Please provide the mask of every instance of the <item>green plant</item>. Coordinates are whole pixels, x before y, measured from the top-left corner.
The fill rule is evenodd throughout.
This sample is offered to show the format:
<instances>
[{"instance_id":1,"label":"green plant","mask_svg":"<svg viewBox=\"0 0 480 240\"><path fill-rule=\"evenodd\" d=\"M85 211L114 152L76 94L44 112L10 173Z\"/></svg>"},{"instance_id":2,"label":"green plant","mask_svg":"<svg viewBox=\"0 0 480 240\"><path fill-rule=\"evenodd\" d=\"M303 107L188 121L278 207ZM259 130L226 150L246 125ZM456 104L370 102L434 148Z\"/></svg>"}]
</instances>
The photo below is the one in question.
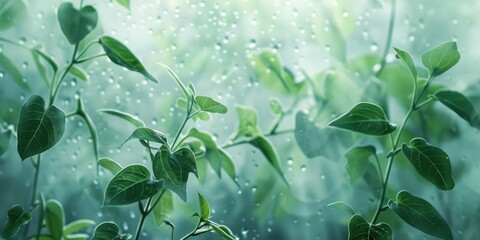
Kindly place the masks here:
<instances>
[{"instance_id":1,"label":"green plant","mask_svg":"<svg viewBox=\"0 0 480 240\"><path fill-rule=\"evenodd\" d=\"M226 107L209 97L196 95L193 84L187 89L167 66L167 68L184 92L187 104L187 115L172 144L169 144L165 135L152 129L144 127L143 123L127 114L116 110L102 110L106 112L124 118L138 127L126 141L136 138L147 148L151 156L156 180L152 180L150 172L144 166L136 164L123 168L108 158L99 159L99 148L96 126L86 111L81 96L74 112L67 114L54 105L63 81L70 74L87 82L87 75L82 68L81 64L106 55L112 62L129 70L140 73L149 80L156 83L155 77L150 74L136 56L121 42L109 36L102 36L98 39L85 44L84 39L97 27L98 15L94 6L82 6L82 0L79 9L75 8L72 3L62 3L58 10L58 19L62 32L73 47L73 53L71 59L65 67L59 68L57 63L47 54L37 47L27 47L5 38L0 38L3 42L31 51L39 72L49 89L48 105L40 95L32 95L26 100L20 111L16 130L10 126L2 126L1 154L7 149L11 135L17 138L17 150L22 161L30 158L34 167L34 177L30 210L25 211L21 206L16 204L10 208L7 214L8 219L4 226L2 237L11 238L18 232L20 227L26 224L23 238L48 239L88 239L88 234L73 234L95 223L89 220L79 220L64 226L64 216L62 204L55 200L44 201L42 193L37 201L37 189L40 172L41 154L55 146L61 139L65 131L66 118L76 116L80 117L88 127L93 145L93 151L98 164L115 174L105 191L104 206L129 204L135 202L139 204L141 216L135 239L139 239L146 217L156 209L156 220L163 218L164 214L172 210L172 197L169 188L186 201L186 185L189 171L197 175L195 153L191 149L198 151L199 145L184 140L188 137L196 138L208 144L207 149L216 148L218 154L222 154L223 167L234 180L235 170L229 156L215 145L210 135L193 129L177 143L188 119L209 116L207 112L224 114L228 111ZM196 235L213 230L229 240L234 238L232 232L226 227L208 219L205 207L202 207L201 223L191 235ZM96 229L93 239L105 239L106 233L108 239L112 238L127 239L131 237L127 234L120 234L114 223L107 222L99 225ZM2 54L2 63L21 87L26 90L30 90L29 85L25 84L15 66ZM31 214L38 208L40 209L36 234L28 237ZM97 44L102 47L104 53L83 56L93 51L91 47ZM160 149L149 146L151 142L161 143ZM128 8L129 1L118 1ZM52 69L50 77L44 63ZM202 204L209 206L205 198L201 197ZM151 149L159 150L154 156ZM144 208L142 200L148 199ZM41 233L45 226L48 232Z\"/></svg>"},{"instance_id":2,"label":"green plant","mask_svg":"<svg viewBox=\"0 0 480 240\"><path fill-rule=\"evenodd\" d=\"M146 127L143 121L127 113L111 109L103 109L99 111L124 119L138 128L127 138L122 145L131 140L136 139L145 147L152 165L153 175L145 166L136 164L130 165L124 168L108 158L103 158L99 160L98 164L110 171L114 175L106 187L103 205L108 206L125 205L137 202L141 216L134 239L140 239L141 234L145 220L150 214L154 215L157 226L165 222L172 227L172 240L173 238L174 225L164 219L173 209L172 195L171 191L178 195L183 201L187 201L187 194L186 189L189 173L192 173L198 177L197 158L206 158L217 171L220 177L220 172L223 168L234 181L236 177L235 168L228 154L218 147L210 134L192 128L182 137L182 132L190 119L194 119L203 115L203 119L209 119L209 113L225 114L229 111L224 105L206 96L197 96L194 86L190 83L187 88L173 72L168 67L164 66L183 92L184 96L178 100L180 106L184 107L185 117L171 143L165 134L159 131ZM233 233L225 226L217 224L209 219L210 215L210 209L207 200L199 194L201 213L195 215L200 218L196 228L182 239L208 232L213 230L226 239L235 239ZM155 178L151 179L152 174ZM146 200L145 204L142 200Z\"/></svg>"},{"instance_id":3,"label":"green plant","mask_svg":"<svg viewBox=\"0 0 480 240\"><path fill-rule=\"evenodd\" d=\"M408 52L395 48L397 56L407 68L413 80L413 87L411 95L411 104L399 127L389 121L383 109L377 105L365 102L359 103L346 113L330 122L329 126L340 128L369 135L380 136L390 135L391 143L391 148L386 157L389 161L384 171L378 157L376 148L372 145L356 147L346 152L347 166L352 182L366 172L369 156L375 156L382 187L377 208L370 221L359 215L345 203L337 202L330 206L340 208L354 214L349 222L349 239L392 239L392 230L388 224L383 222L377 223L381 213L388 209L392 210L404 221L414 227L430 235L445 239L452 239L452 233L447 223L440 214L428 201L415 196L404 190L399 191L395 200L387 200L386 194L389 180L395 156L402 152L420 174L439 189L444 191L452 189L455 185L452 175L452 169L449 156L441 149L428 143L425 139L417 137L411 139L409 143L403 143L402 134L412 114L434 101L438 101L452 110L474 127L479 127L479 117L472 104L467 98L460 93L448 90L431 91L430 87L435 77L439 76L455 65L460 58L455 42L446 42L422 54L422 63L428 70L429 74L426 80L419 79L414 61Z\"/></svg>"}]
</instances>

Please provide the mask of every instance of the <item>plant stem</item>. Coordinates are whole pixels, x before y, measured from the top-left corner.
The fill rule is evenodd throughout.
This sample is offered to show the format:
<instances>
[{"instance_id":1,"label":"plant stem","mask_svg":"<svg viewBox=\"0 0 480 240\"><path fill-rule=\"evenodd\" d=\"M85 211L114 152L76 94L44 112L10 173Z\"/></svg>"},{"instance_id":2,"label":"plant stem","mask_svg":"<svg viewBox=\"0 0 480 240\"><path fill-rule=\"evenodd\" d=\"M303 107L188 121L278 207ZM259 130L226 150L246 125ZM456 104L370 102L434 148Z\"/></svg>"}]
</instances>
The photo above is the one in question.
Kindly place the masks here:
<instances>
[{"instance_id":1,"label":"plant stem","mask_svg":"<svg viewBox=\"0 0 480 240\"><path fill-rule=\"evenodd\" d=\"M185 126L188 121L194 114L192 116L191 114L193 107L193 98L187 100L192 102L189 104L188 105L187 113L185 118L183 122L176 135L172 144L172 150L175 150L175 145ZM197 113L196 111L195 114Z\"/></svg>"},{"instance_id":2,"label":"plant stem","mask_svg":"<svg viewBox=\"0 0 480 240\"><path fill-rule=\"evenodd\" d=\"M199 229L201 223L200 219L197 223L196 227L193 229L195 230L193 230L183 237L179 239L181 240L184 240L192 236L194 236L195 232Z\"/></svg>"},{"instance_id":3,"label":"plant stem","mask_svg":"<svg viewBox=\"0 0 480 240\"><path fill-rule=\"evenodd\" d=\"M371 224L375 224L379 216L379 215L383 208L383 204L385 199L386 189L387 191L388 182L393 164L394 159L396 154L392 154L388 162L386 171L380 196L380 199L377 208L373 217L371 221ZM397 134L395 139L393 143L393 150L397 149L398 144L400 140L401 135L406 124L406 123L414 110L414 108L410 108L404 118L401 125L400 126Z\"/></svg>"},{"instance_id":4,"label":"plant stem","mask_svg":"<svg viewBox=\"0 0 480 240\"><path fill-rule=\"evenodd\" d=\"M146 205L144 206L143 206L141 201L139 201L139 208L141 215L139 223L137 226L135 237L135 240L139 240L143 227L146 218L149 214L148 207L150 204L152 200L152 197L150 197L147 201Z\"/></svg>"},{"instance_id":5,"label":"plant stem","mask_svg":"<svg viewBox=\"0 0 480 240\"><path fill-rule=\"evenodd\" d=\"M391 8L389 24L387 37L385 46L381 61L379 70L374 74L377 78L381 73L383 70L386 63L386 59L391 46L393 34L393 30L395 22L396 8L396 0L392 0L392 4Z\"/></svg>"},{"instance_id":6,"label":"plant stem","mask_svg":"<svg viewBox=\"0 0 480 240\"><path fill-rule=\"evenodd\" d=\"M40 170L40 166L41 154L38 154L37 157L37 163L34 163L32 159L32 165L34 166L34 170L35 172L33 186L32 190L32 194L30 204L31 208L33 208L36 198L38 182L39 174ZM29 221L25 227L25 229L23 238L26 239L29 231L30 221ZM42 219L39 219L39 221L42 221Z\"/></svg>"},{"instance_id":7,"label":"plant stem","mask_svg":"<svg viewBox=\"0 0 480 240\"><path fill-rule=\"evenodd\" d=\"M63 73L58 82L55 87L54 79L53 78L52 83L50 89L50 95L49 106L52 106L54 102L62 83L65 77L69 71L71 67L75 64L75 60L76 54L78 50L79 44L76 44L74 48L74 49L71 60L69 64Z\"/></svg>"},{"instance_id":8,"label":"plant stem","mask_svg":"<svg viewBox=\"0 0 480 240\"><path fill-rule=\"evenodd\" d=\"M276 131L274 133L268 132L263 134L263 136L267 137L276 136L283 134L291 133L295 130L293 129L288 129L284 130ZM224 149L248 143L248 140L239 140L241 141L237 141L226 144L224 144L220 147Z\"/></svg>"},{"instance_id":9,"label":"plant stem","mask_svg":"<svg viewBox=\"0 0 480 240\"><path fill-rule=\"evenodd\" d=\"M83 59L76 60L75 64L76 63L81 63L97 58L105 56L107 56L107 54L97 54L99 55L95 55L93 56L87 57Z\"/></svg>"}]
</instances>

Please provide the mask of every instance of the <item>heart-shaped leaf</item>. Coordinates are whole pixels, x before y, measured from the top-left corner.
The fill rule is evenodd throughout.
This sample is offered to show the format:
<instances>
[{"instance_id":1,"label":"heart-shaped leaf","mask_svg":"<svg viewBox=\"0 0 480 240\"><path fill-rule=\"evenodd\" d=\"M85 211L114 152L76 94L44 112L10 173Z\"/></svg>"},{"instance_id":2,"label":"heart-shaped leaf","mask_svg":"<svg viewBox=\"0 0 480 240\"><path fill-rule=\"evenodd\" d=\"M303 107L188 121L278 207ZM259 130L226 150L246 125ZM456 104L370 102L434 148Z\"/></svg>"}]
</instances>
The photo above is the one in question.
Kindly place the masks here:
<instances>
[{"instance_id":1,"label":"heart-shaped leaf","mask_svg":"<svg viewBox=\"0 0 480 240\"><path fill-rule=\"evenodd\" d=\"M260 150L260 151L274 168L280 176L284 182L288 185L288 182L285 177L281 168L278 157L277 153L271 142L266 138L262 136L258 136L253 138L248 141L251 145Z\"/></svg>"},{"instance_id":2,"label":"heart-shaped leaf","mask_svg":"<svg viewBox=\"0 0 480 240\"><path fill-rule=\"evenodd\" d=\"M2 238L8 239L14 236L18 231L21 226L27 223L31 220L31 213L29 212L24 211L23 207L21 207L21 206L17 204L13 206L7 211L7 216L8 218L4 225L2 233Z\"/></svg>"},{"instance_id":3,"label":"heart-shaped leaf","mask_svg":"<svg viewBox=\"0 0 480 240\"><path fill-rule=\"evenodd\" d=\"M54 239L61 239L62 235L63 235L63 231L65 220L63 208L61 204L61 203L56 200L50 200L46 202L45 209L45 220L47 228L49 231L51 235L53 235Z\"/></svg>"},{"instance_id":4,"label":"heart-shaped leaf","mask_svg":"<svg viewBox=\"0 0 480 240\"><path fill-rule=\"evenodd\" d=\"M54 146L61 138L65 130L65 117L64 112L54 106L51 106L46 109L44 100L39 96L33 95L25 102L20 111L20 114L18 122L18 144L17 149L22 161L29 157L43 152Z\"/></svg>"},{"instance_id":5,"label":"heart-shaped leaf","mask_svg":"<svg viewBox=\"0 0 480 240\"><path fill-rule=\"evenodd\" d=\"M160 143L163 144L168 145L166 135L158 131L149 128L143 127L139 127L126 139L122 145L131 140L132 139L138 139L147 141Z\"/></svg>"},{"instance_id":6,"label":"heart-shaped leaf","mask_svg":"<svg viewBox=\"0 0 480 240\"><path fill-rule=\"evenodd\" d=\"M116 224L112 222L104 222L100 224L95 228L94 234L91 240L127 240L131 238L131 234L120 234L120 230Z\"/></svg>"},{"instance_id":7,"label":"heart-shaped leaf","mask_svg":"<svg viewBox=\"0 0 480 240\"><path fill-rule=\"evenodd\" d=\"M410 54L407 52L397 48L394 48L395 52L396 52L397 56L402 62L409 70L412 76L414 81L418 80L417 79L417 70L414 62Z\"/></svg>"},{"instance_id":8,"label":"heart-shaped leaf","mask_svg":"<svg viewBox=\"0 0 480 240\"><path fill-rule=\"evenodd\" d=\"M403 144L402 149L406 157L420 174L425 178L431 182L437 187L442 190L450 190L456 185L452 177L452 171L449 156L441 149L431 145L421 138L415 138L410 141L409 145Z\"/></svg>"},{"instance_id":9,"label":"heart-shaped leaf","mask_svg":"<svg viewBox=\"0 0 480 240\"><path fill-rule=\"evenodd\" d=\"M396 202L391 200L388 202L388 206L401 218L407 223L413 227L427 234L444 239L453 239L452 233L448 224L436 209L428 202L421 198L412 195L406 191L400 191L396 197Z\"/></svg>"},{"instance_id":10,"label":"heart-shaped leaf","mask_svg":"<svg viewBox=\"0 0 480 240\"><path fill-rule=\"evenodd\" d=\"M349 221L348 226L348 230L349 234L348 239L351 240L389 240L393 239L392 234L392 229L388 224L384 223L380 223L372 225L365 220L364 218L359 215L353 215Z\"/></svg>"},{"instance_id":11,"label":"heart-shaped leaf","mask_svg":"<svg viewBox=\"0 0 480 240\"><path fill-rule=\"evenodd\" d=\"M126 167L116 174L107 186L105 193L103 205L124 205L136 202L150 197L159 191L163 184L163 181L152 180L148 169L141 165L131 165Z\"/></svg>"},{"instance_id":12,"label":"heart-shaped leaf","mask_svg":"<svg viewBox=\"0 0 480 240\"><path fill-rule=\"evenodd\" d=\"M186 148L182 148L172 153L168 148L162 145L159 150L156 154L154 158L153 165L153 170L154 174L157 179L163 179L166 187L176 193L182 200L186 201L187 197L186 192L186 186L188 179L189 173L194 173L198 178L197 172L196 161L194 153L190 149Z\"/></svg>"},{"instance_id":13,"label":"heart-shaped leaf","mask_svg":"<svg viewBox=\"0 0 480 240\"><path fill-rule=\"evenodd\" d=\"M228 112L228 111L227 107L220 103L216 101L209 97L205 96L196 96L195 99L195 101L200 109L207 112L224 114Z\"/></svg>"},{"instance_id":14,"label":"heart-shaped leaf","mask_svg":"<svg viewBox=\"0 0 480 240\"><path fill-rule=\"evenodd\" d=\"M118 65L122 66L132 71L138 72L143 75L148 79L156 83L158 82L145 68L138 58L124 45L116 39L108 36L104 36L99 39L99 42L102 46L109 59L114 63Z\"/></svg>"},{"instance_id":15,"label":"heart-shaped leaf","mask_svg":"<svg viewBox=\"0 0 480 240\"><path fill-rule=\"evenodd\" d=\"M368 146L355 147L349 150L345 155L347 162L345 167L350 179L350 184L353 185L364 175L368 168L369 164L368 164L370 156L376 156L376 151L375 147L371 145L366 145Z\"/></svg>"},{"instance_id":16,"label":"heart-shaped leaf","mask_svg":"<svg viewBox=\"0 0 480 240\"><path fill-rule=\"evenodd\" d=\"M388 121L385 113L382 108L377 105L370 103L362 102L364 103L359 103L346 113L335 119L328 124L330 126L336 127L353 131L371 135L385 135L391 133L396 130L396 125Z\"/></svg>"},{"instance_id":17,"label":"heart-shaped leaf","mask_svg":"<svg viewBox=\"0 0 480 240\"><path fill-rule=\"evenodd\" d=\"M442 74L455 65L459 61L460 57L460 53L458 52L456 42L451 41L441 44L422 54L421 59L424 66L429 70L430 76L434 77Z\"/></svg>"},{"instance_id":18,"label":"heart-shaped leaf","mask_svg":"<svg viewBox=\"0 0 480 240\"><path fill-rule=\"evenodd\" d=\"M79 10L74 7L72 3L66 2L61 4L58 10L58 19L62 31L72 45L77 44L86 36L97 26L98 18L98 14L96 10L93 6L87 6L83 7Z\"/></svg>"},{"instance_id":19,"label":"heart-shaped leaf","mask_svg":"<svg viewBox=\"0 0 480 240\"><path fill-rule=\"evenodd\" d=\"M437 99L444 105L456 113L462 118L468 122L472 127L480 128L480 117L470 100L462 94L458 92L448 90L445 90L434 93L434 97Z\"/></svg>"}]
</instances>

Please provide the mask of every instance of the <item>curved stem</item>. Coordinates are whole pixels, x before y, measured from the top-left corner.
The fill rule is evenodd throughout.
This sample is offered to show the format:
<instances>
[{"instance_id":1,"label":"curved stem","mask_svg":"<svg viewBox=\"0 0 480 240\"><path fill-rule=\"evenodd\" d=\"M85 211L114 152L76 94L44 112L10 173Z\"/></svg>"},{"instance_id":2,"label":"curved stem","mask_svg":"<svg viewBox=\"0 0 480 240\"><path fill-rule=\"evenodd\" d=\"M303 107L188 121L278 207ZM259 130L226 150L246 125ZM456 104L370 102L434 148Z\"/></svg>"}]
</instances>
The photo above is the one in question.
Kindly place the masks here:
<instances>
[{"instance_id":1,"label":"curved stem","mask_svg":"<svg viewBox=\"0 0 480 240\"><path fill-rule=\"evenodd\" d=\"M190 237L195 235L195 233L199 228L201 223L200 219L197 223L196 227L193 229L195 230L193 230L183 237L179 239L181 240L184 240Z\"/></svg>"},{"instance_id":2,"label":"curved stem","mask_svg":"<svg viewBox=\"0 0 480 240\"><path fill-rule=\"evenodd\" d=\"M388 32L385 46L381 61L379 70L374 74L377 78L383 70L386 63L386 58L390 49L392 41L393 33L393 29L395 24L396 6L396 0L392 0L392 4L391 8L389 24Z\"/></svg>"},{"instance_id":3,"label":"curved stem","mask_svg":"<svg viewBox=\"0 0 480 240\"><path fill-rule=\"evenodd\" d=\"M32 190L32 194L30 204L30 205L32 209L35 203L37 191L38 181L40 169L40 166L41 154L38 154L37 156L37 160L36 164L32 159L32 165L33 163L35 173L34 178L34 180ZM30 222L29 221L25 227L24 235L23 238L26 239L29 231ZM39 219L39 221L42 221L42 219Z\"/></svg>"},{"instance_id":4,"label":"curved stem","mask_svg":"<svg viewBox=\"0 0 480 240\"><path fill-rule=\"evenodd\" d=\"M198 113L199 112L195 112L192 116L191 114L193 107L193 100L192 98L187 100L192 102L189 103L191 104L188 104L186 117L185 118L176 135L172 144L172 150L175 150L176 146L175 145L185 126L188 121L194 114Z\"/></svg>"},{"instance_id":5,"label":"curved stem","mask_svg":"<svg viewBox=\"0 0 480 240\"><path fill-rule=\"evenodd\" d=\"M386 190L387 190L388 182L393 164L394 159L396 155L392 154L388 162L386 171L383 182L383 186L381 191L379 203L378 202L377 208L371 222L374 225L378 218L381 211L382 211L385 198ZM411 107L405 116L399 128L398 132L394 141L393 142L393 148L391 149L397 149L402 133L407 122L414 110L414 107Z\"/></svg>"},{"instance_id":6,"label":"curved stem","mask_svg":"<svg viewBox=\"0 0 480 240\"><path fill-rule=\"evenodd\" d=\"M105 56L107 56L107 54L103 53L105 54L100 54L88 57L87 57L83 59L76 60L75 64L76 63L81 63L97 58Z\"/></svg>"},{"instance_id":7,"label":"curved stem","mask_svg":"<svg viewBox=\"0 0 480 240\"><path fill-rule=\"evenodd\" d=\"M78 50L79 44L76 44L73 52L71 60L69 64L59 79L58 83L56 85L53 80L51 86L50 91L50 95L49 106L52 106L54 102L62 83L65 77L68 73L70 69L75 63L75 57Z\"/></svg>"}]
</instances>

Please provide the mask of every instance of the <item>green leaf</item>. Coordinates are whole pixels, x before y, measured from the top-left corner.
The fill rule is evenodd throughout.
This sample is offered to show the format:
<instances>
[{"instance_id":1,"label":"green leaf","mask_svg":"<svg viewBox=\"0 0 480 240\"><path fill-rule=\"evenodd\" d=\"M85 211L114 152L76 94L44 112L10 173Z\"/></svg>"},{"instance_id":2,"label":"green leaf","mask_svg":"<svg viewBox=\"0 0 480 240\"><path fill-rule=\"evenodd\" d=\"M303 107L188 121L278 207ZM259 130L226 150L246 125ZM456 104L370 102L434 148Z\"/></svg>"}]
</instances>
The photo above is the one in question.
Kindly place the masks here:
<instances>
[{"instance_id":1,"label":"green leaf","mask_svg":"<svg viewBox=\"0 0 480 240\"><path fill-rule=\"evenodd\" d=\"M131 238L131 235L127 234L120 234L120 230L116 224L112 222L104 222L100 224L95 228L94 234L91 240L127 240Z\"/></svg>"},{"instance_id":2,"label":"green leaf","mask_svg":"<svg viewBox=\"0 0 480 240\"><path fill-rule=\"evenodd\" d=\"M65 220L63 208L61 204L61 203L56 200L49 200L46 202L45 215L45 220L47 228L52 236L56 239L60 239L62 237Z\"/></svg>"},{"instance_id":3,"label":"green leaf","mask_svg":"<svg viewBox=\"0 0 480 240\"><path fill-rule=\"evenodd\" d=\"M200 217L203 219L209 219L210 217L210 207L208 201L199 193L198 193L200 209Z\"/></svg>"},{"instance_id":4,"label":"green leaf","mask_svg":"<svg viewBox=\"0 0 480 240\"><path fill-rule=\"evenodd\" d=\"M328 124L330 126L336 127L353 131L371 135L386 135L395 131L396 125L388 121L385 113L382 108L377 105L370 103L362 102L364 103L359 103L346 113L335 119Z\"/></svg>"},{"instance_id":5,"label":"green leaf","mask_svg":"<svg viewBox=\"0 0 480 240\"><path fill-rule=\"evenodd\" d=\"M285 112L284 111L282 104L280 102L277 98L271 98L269 102L269 105L270 109L274 115L280 115Z\"/></svg>"},{"instance_id":6,"label":"green leaf","mask_svg":"<svg viewBox=\"0 0 480 240\"><path fill-rule=\"evenodd\" d=\"M22 161L29 157L43 152L54 146L61 138L65 130L65 116L63 111L54 106L51 106L46 109L44 100L40 96L34 95L29 97L20 110L20 114L18 122L18 144L17 149Z\"/></svg>"},{"instance_id":7,"label":"green leaf","mask_svg":"<svg viewBox=\"0 0 480 240\"><path fill-rule=\"evenodd\" d=\"M220 156L221 164L222 167L229 177L238 185L236 171L235 166L231 158L226 152L219 148L218 151Z\"/></svg>"},{"instance_id":8,"label":"green leaf","mask_svg":"<svg viewBox=\"0 0 480 240\"><path fill-rule=\"evenodd\" d=\"M118 65L122 66L128 69L139 73L143 75L148 79L156 83L158 82L145 68L138 58L124 45L116 39L108 36L104 36L99 39L99 42L102 46L109 59L114 63Z\"/></svg>"},{"instance_id":9,"label":"green leaf","mask_svg":"<svg viewBox=\"0 0 480 240\"><path fill-rule=\"evenodd\" d=\"M96 10L93 6L87 6L83 7L79 10L74 7L72 3L66 2L61 4L58 10L58 19L62 31L67 38L69 42L73 45L77 44L84 38L97 26L98 18L98 14Z\"/></svg>"},{"instance_id":10,"label":"green leaf","mask_svg":"<svg viewBox=\"0 0 480 240\"><path fill-rule=\"evenodd\" d=\"M145 124L142 120L137 117L125 112L120 111L115 109L101 109L96 111L106 113L123 119L129 122L135 126L136 127L144 127L145 125Z\"/></svg>"},{"instance_id":11,"label":"green leaf","mask_svg":"<svg viewBox=\"0 0 480 240\"><path fill-rule=\"evenodd\" d=\"M24 1L18 0L3 0L1 1L0 2L0 30L5 30L14 26L26 19L25 14L26 16L26 5Z\"/></svg>"},{"instance_id":12,"label":"green leaf","mask_svg":"<svg viewBox=\"0 0 480 240\"><path fill-rule=\"evenodd\" d=\"M359 215L355 215L349 220L348 227L349 235L348 239L351 240L389 240L393 239L392 234L392 230L390 226L386 223L380 223L372 225L365 220L364 218Z\"/></svg>"},{"instance_id":13,"label":"green leaf","mask_svg":"<svg viewBox=\"0 0 480 240\"><path fill-rule=\"evenodd\" d=\"M117 3L129 10L130 10L130 0L116 0Z\"/></svg>"},{"instance_id":14,"label":"green leaf","mask_svg":"<svg viewBox=\"0 0 480 240\"><path fill-rule=\"evenodd\" d=\"M190 149L186 148L182 148L172 153L166 146L162 145L159 150L156 154L154 158L153 165L153 171L157 179L163 179L165 186L174 192L185 202L187 198L186 191L186 186L188 179L189 173L193 173L198 177L196 165L195 155Z\"/></svg>"},{"instance_id":15,"label":"green leaf","mask_svg":"<svg viewBox=\"0 0 480 240\"><path fill-rule=\"evenodd\" d=\"M192 95L192 94L181 81L177 75L173 71L173 70L166 65L160 63L158 64L165 68L171 77L175 80L177 84L181 89L187 99L191 99Z\"/></svg>"},{"instance_id":16,"label":"green leaf","mask_svg":"<svg viewBox=\"0 0 480 240\"><path fill-rule=\"evenodd\" d=\"M356 213L351 206L344 202L340 201L336 201L336 202L331 203L326 206L328 207L339 211L343 211L348 213L352 215L355 215Z\"/></svg>"},{"instance_id":17,"label":"green leaf","mask_svg":"<svg viewBox=\"0 0 480 240\"><path fill-rule=\"evenodd\" d=\"M338 159L338 152L343 151L342 141L348 140L348 136L339 134L345 134L331 128L320 128L316 126L314 122L310 121L308 115L301 111L296 114L295 121L295 125L294 134L296 142L300 149L306 157L311 158L322 156L332 159Z\"/></svg>"},{"instance_id":18,"label":"green leaf","mask_svg":"<svg viewBox=\"0 0 480 240\"><path fill-rule=\"evenodd\" d=\"M138 127L122 144L122 146L127 142L133 139L138 139L153 142L162 143L160 144L168 145L167 139L166 135L158 131L149 128L143 127Z\"/></svg>"},{"instance_id":19,"label":"green leaf","mask_svg":"<svg viewBox=\"0 0 480 240\"><path fill-rule=\"evenodd\" d=\"M10 130L0 131L0 157L9 149L10 141L11 132Z\"/></svg>"},{"instance_id":20,"label":"green leaf","mask_svg":"<svg viewBox=\"0 0 480 240\"><path fill-rule=\"evenodd\" d=\"M394 48L395 52L396 52L397 56L402 62L409 70L412 76L414 81L418 80L417 79L417 70L414 62L410 54L406 51L396 48Z\"/></svg>"},{"instance_id":21,"label":"green leaf","mask_svg":"<svg viewBox=\"0 0 480 240\"><path fill-rule=\"evenodd\" d=\"M171 191L167 189L165 189L165 191L162 196L159 202L155 206L152 211L152 213L155 223L157 227L165 223L165 219L173 212L174 208L173 196ZM153 199L157 199L157 198L160 193L157 193L153 198Z\"/></svg>"},{"instance_id":22,"label":"green leaf","mask_svg":"<svg viewBox=\"0 0 480 240\"><path fill-rule=\"evenodd\" d=\"M201 132L194 128L191 128L187 134L188 138L189 137L195 138L199 140L204 144L205 148L205 153L204 158L208 160L213 169L217 174L220 178L221 176L222 162L223 157L215 141L214 141L212 135L207 132Z\"/></svg>"},{"instance_id":23,"label":"green leaf","mask_svg":"<svg viewBox=\"0 0 480 240\"><path fill-rule=\"evenodd\" d=\"M74 233L87 228L94 224L95 224L95 222L91 220L85 219L80 219L82 220L77 220L66 225L63 230L63 235L66 236L70 234Z\"/></svg>"},{"instance_id":24,"label":"green leaf","mask_svg":"<svg viewBox=\"0 0 480 240\"><path fill-rule=\"evenodd\" d=\"M367 170L369 161L369 157L376 155L376 151L375 147L371 145L366 145L368 146L355 147L349 150L345 155L347 162L345 167L350 179L350 184L353 185L364 175Z\"/></svg>"},{"instance_id":25,"label":"green leaf","mask_svg":"<svg viewBox=\"0 0 480 240\"><path fill-rule=\"evenodd\" d=\"M406 191L400 191L397 195L396 202L391 200L388 202L388 206L401 218L407 223L413 227L427 234L444 239L453 239L452 233L448 224L436 209L429 203L423 199L412 195Z\"/></svg>"},{"instance_id":26,"label":"green leaf","mask_svg":"<svg viewBox=\"0 0 480 240\"><path fill-rule=\"evenodd\" d=\"M88 81L88 77L86 73L81 69L74 65L69 68L69 73L78 78L84 81Z\"/></svg>"},{"instance_id":27,"label":"green leaf","mask_svg":"<svg viewBox=\"0 0 480 240\"><path fill-rule=\"evenodd\" d=\"M224 114L228 112L228 111L227 107L220 103L216 101L209 97L205 96L196 96L195 98L195 102L196 102L200 109L207 112Z\"/></svg>"},{"instance_id":28,"label":"green leaf","mask_svg":"<svg viewBox=\"0 0 480 240\"><path fill-rule=\"evenodd\" d=\"M458 52L456 42L450 41L452 42L447 42L439 45L428 51L422 54L421 59L423 64L429 71L431 78L442 74L455 65L459 61L460 57L460 53Z\"/></svg>"},{"instance_id":29,"label":"green leaf","mask_svg":"<svg viewBox=\"0 0 480 240\"><path fill-rule=\"evenodd\" d=\"M249 58L256 76L263 85L267 88L272 90L283 94L296 95L300 92L304 84L303 83L296 83L293 75L291 71L283 68L280 58L277 54L270 50L265 50L259 53L254 54Z\"/></svg>"},{"instance_id":30,"label":"green leaf","mask_svg":"<svg viewBox=\"0 0 480 240\"><path fill-rule=\"evenodd\" d=\"M257 113L255 109L251 107L245 106L237 106L236 109L239 122L239 127L238 125L237 133L235 139L241 137L251 137L260 134L260 130L258 126Z\"/></svg>"},{"instance_id":31,"label":"green leaf","mask_svg":"<svg viewBox=\"0 0 480 240\"><path fill-rule=\"evenodd\" d=\"M462 94L454 91L445 90L443 91L439 91L434 94L434 97L438 100L444 105L456 113L463 119L467 121L472 127L480 128L480 124L479 115L473 105L471 101Z\"/></svg>"},{"instance_id":32,"label":"green leaf","mask_svg":"<svg viewBox=\"0 0 480 240\"><path fill-rule=\"evenodd\" d=\"M253 146L260 150L265 157L268 161L274 168L284 181L288 186L288 182L285 177L281 168L278 157L277 153L271 142L266 138L262 136L258 136L249 140L248 142Z\"/></svg>"},{"instance_id":33,"label":"green leaf","mask_svg":"<svg viewBox=\"0 0 480 240\"><path fill-rule=\"evenodd\" d=\"M450 190L456 185L452 177L452 171L449 156L441 149L431 145L421 138L415 138L410 141L409 145L403 144L402 149L406 157L420 174L425 178L431 182L438 188L442 190Z\"/></svg>"},{"instance_id":34,"label":"green leaf","mask_svg":"<svg viewBox=\"0 0 480 240\"><path fill-rule=\"evenodd\" d=\"M4 225L2 233L2 238L6 238L7 239L13 237L18 231L21 226L29 222L30 221L32 217L30 212L26 212L20 205L16 204L11 207L7 212L7 216L8 218Z\"/></svg>"},{"instance_id":35,"label":"green leaf","mask_svg":"<svg viewBox=\"0 0 480 240\"><path fill-rule=\"evenodd\" d=\"M6 56L1 52L0 53L0 70L9 76L14 80L16 84L24 90L29 92L31 91L30 87L26 81L23 80L25 80L22 74L15 64Z\"/></svg>"},{"instance_id":36,"label":"green leaf","mask_svg":"<svg viewBox=\"0 0 480 240\"><path fill-rule=\"evenodd\" d=\"M116 174L106 187L103 205L124 205L136 202L153 196L163 186L163 181L152 180L148 169L141 165L134 164L126 167Z\"/></svg>"},{"instance_id":37,"label":"green leaf","mask_svg":"<svg viewBox=\"0 0 480 240\"><path fill-rule=\"evenodd\" d=\"M121 171L122 169L122 167L112 159L111 158L103 157L104 158L100 158L97 162L98 165L101 166L106 169L114 175Z\"/></svg>"},{"instance_id":38,"label":"green leaf","mask_svg":"<svg viewBox=\"0 0 480 240\"><path fill-rule=\"evenodd\" d=\"M229 240L234 240L236 239L232 232L231 231L227 226L223 225L219 225L211 221L209 221L210 226L212 227L214 231L224 239Z\"/></svg>"}]
</instances>

